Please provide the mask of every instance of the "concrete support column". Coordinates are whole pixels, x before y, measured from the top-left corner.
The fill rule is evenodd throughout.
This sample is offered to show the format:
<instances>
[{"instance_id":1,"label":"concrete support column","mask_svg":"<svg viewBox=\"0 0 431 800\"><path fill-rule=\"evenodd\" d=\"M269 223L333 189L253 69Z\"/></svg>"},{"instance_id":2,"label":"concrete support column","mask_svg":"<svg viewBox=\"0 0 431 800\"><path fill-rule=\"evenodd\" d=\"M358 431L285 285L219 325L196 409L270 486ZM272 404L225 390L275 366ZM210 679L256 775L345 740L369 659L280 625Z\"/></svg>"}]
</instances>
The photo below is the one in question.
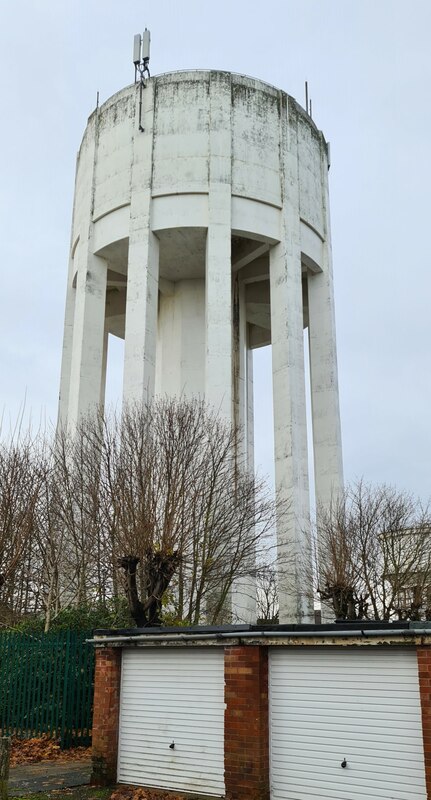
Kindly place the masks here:
<instances>
[{"instance_id":1,"label":"concrete support column","mask_svg":"<svg viewBox=\"0 0 431 800\"><path fill-rule=\"evenodd\" d=\"M343 487L343 470L336 345L334 298L330 231L327 157L322 144L321 152L322 186L322 202L325 218L325 241L322 246L322 273L308 274L309 331L309 344L312 412L315 482L317 504L328 505L333 494L339 492Z\"/></svg>"},{"instance_id":2,"label":"concrete support column","mask_svg":"<svg viewBox=\"0 0 431 800\"><path fill-rule=\"evenodd\" d=\"M73 339L70 378L70 384L73 388L69 400L67 416L68 425L74 430L84 414L93 412L100 407L100 394L102 379L105 321L107 266L103 259L91 253L91 240L80 248L74 314Z\"/></svg>"},{"instance_id":3,"label":"concrete support column","mask_svg":"<svg viewBox=\"0 0 431 800\"><path fill-rule=\"evenodd\" d=\"M102 372L101 376L100 397L100 404L101 408L104 408L105 404L106 385L107 369L108 354L109 340L109 332L107 328L106 318L105 320L104 338L103 347L103 351Z\"/></svg>"},{"instance_id":4,"label":"concrete support column","mask_svg":"<svg viewBox=\"0 0 431 800\"><path fill-rule=\"evenodd\" d=\"M208 223L206 251L205 306L206 351L205 356L205 396L207 403L231 423L241 422L240 401L241 338L240 329L240 298L238 293L236 306L239 319L233 320L233 301L231 255L231 152L232 148L231 117L232 104L231 95L231 75L212 72L210 84L210 117ZM228 603L234 620L254 622L256 618L254 584L247 575L234 580ZM237 370L235 375L233 329L235 323L237 335ZM233 388L236 384L235 398Z\"/></svg>"},{"instance_id":5,"label":"concrete support column","mask_svg":"<svg viewBox=\"0 0 431 800\"><path fill-rule=\"evenodd\" d=\"M331 501L343 488L343 471L336 343L334 297L330 232L327 158L322 145L321 151L322 187L322 202L325 220L325 240L322 244L322 272L308 275L309 345L313 443L315 490L317 511L323 507L328 507ZM321 621L332 621L334 616L333 610L329 604L321 603ZM323 558L322 548L317 542L318 558Z\"/></svg>"},{"instance_id":6,"label":"concrete support column","mask_svg":"<svg viewBox=\"0 0 431 800\"><path fill-rule=\"evenodd\" d=\"M243 399L243 381L240 379L244 376L242 370L243 366L241 334L241 307L240 288L238 276L236 274L233 279L232 290L232 330L233 362L233 419L236 428L240 429L244 422L243 417L241 404ZM245 456L243 444L242 442L240 458L242 462Z\"/></svg>"},{"instance_id":7,"label":"concrete support column","mask_svg":"<svg viewBox=\"0 0 431 800\"><path fill-rule=\"evenodd\" d=\"M205 389L204 383L205 363L205 281L201 279L188 279L172 283L162 280L160 286L158 321L158 336L156 366L156 394L189 398L204 397ZM171 288L170 293L166 291Z\"/></svg>"},{"instance_id":8,"label":"concrete support column","mask_svg":"<svg viewBox=\"0 0 431 800\"><path fill-rule=\"evenodd\" d=\"M208 226L206 248L206 346L205 369L205 400L231 422L232 418L232 378L233 374L232 347L232 289L231 266L231 76L224 73L215 73L211 74L210 93L210 175L208 205Z\"/></svg>"},{"instance_id":9,"label":"concrete support column","mask_svg":"<svg viewBox=\"0 0 431 800\"><path fill-rule=\"evenodd\" d=\"M324 272L308 276L309 334L310 371L316 499L318 504L328 504L333 494L338 492L343 487L343 473L336 348L334 304L333 300L332 277L328 262Z\"/></svg>"},{"instance_id":10,"label":"concrete support column","mask_svg":"<svg viewBox=\"0 0 431 800\"><path fill-rule=\"evenodd\" d=\"M69 402L70 386L70 380L73 346L73 332L75 309L75 302L76 290L72 284L73 278L73 257L69 272L66 299L65 320L64 329L60 384L58 425L63 428L67 423L67 418Z\"/></svg>"},{"instance_id":11,"label":"concrete support column","mask_svg":"<svg viewBox=\"0 0 431 800\"><path fill-rule=\"evenodd\" d=\"M151 81L143 92L142 125L144 130L140 132L138 125L139 87L136 91L135 136L134 140L129 231L129 243L125 335L124 379L123 391L124 399L128 402L146 402L154 396L155 376L159 266L159 242L151 230L151 186L154 106L154 85Z\"/></svg>"},{"instance_id":12,"label":"concrete support column","mask_svg":"<svg viewBox=\"0 0 431 800\"><path fill-rule=\"evenodd\" d=\"M181 338L183 322L180 305L177 298L174 284L170 284L171 292L162 291L163 281L160 286L158 318L158 331L156 353L156 365L155 394L173 396L181 394L181 371L182 357Z\"/></svg>"},{"instance_id":13,"label":"concrete support column","mask_svg":"<svg viewBox=\"0 0 431 800\"><path fill-rule=\"evenodd\" d=\"M243 440L244 464L248 466L247 427L247 393L248 389L247 382L247 371L248 367L247 356L247 324L246 315L245 286L243 282L240 282L239 287L239 382L239 422L242 430Z\"/></svg>"},{"instance_id":14,"label":"concrete support column","mask_svg":"<svg viewBox=\"0 0 431 800\"><path fill-rule=\"evenodd\" d=\"M176 394L191 398L199 396L204 398L205 388L205 280L197 279L188 279L180 283L177 287L181 309L181 357L180 362L181 380Z\"/></svg>"},{"instance_id":15,"label":"concrete support column","mask_svg":"<svg viewBox=\"0 0 431 800\"><path fill-rule=\"evenodd\" d=\"M303 335L303 311L301 265L297 144L296 118L290 117L288 130L286 98L282 96L281 120L283 193L281 242L270 249L270 283L274 417L275 469L276 496L285 506L279 516L277 527L280 610L280 623L310 623L313 618L309 505L306 410Z\"/></svg>"},{"instance_id":16,"label":"concrete support column","mask_svg":"<svg viewBox=\"0 0 431 800\"><path fill-rule=\"evenodd\" d=\"M249 470L254 472L254 407L253 384L253 353L251 349L246 349L246 410L247 442L247 461ZM248 334L247 336L247 346L248 344Z\"/></svg>"},{"instance_id":17,"label":"concrete support column","mask_svg":"<svg viewBox=\"0 0 431 800\"><path fill-rule=\"evenodd\" d=\"M82 193L80 213L76 215L76 186L75 191L72 220L72 228L67 287L61 375L58 423L63 428L68 425L72 431L80 416L98 405L101 398L96 394L94 383L89 374L90 361L96 357L100 344L98 327L100 322L102 298L105 305L106 287L106 269L92 254L93 221L95 178L98 150L99 118L98 109L88 124L88 136L84 138L77 161L75 181L80 177L85 175L86 191ZM97 307L97 319L92 333L97 332L96 338L91 337L91 306ZM82 337L90 334L90 340L86 340L85 349L89 346L89 352L83 352L83 342ZM87 292L91 295L94 289L95 295L94 300L86 296ZM80 355L84 355L84 362L81 369ZM77 323L82 329L75 330ZM89 405L85 406L87 396ZM95 382L98 371L96 366Z\"/></svg>"},{"instance_id":18,"label":"concrete support column","mask_svg":"<svg viewBox=\"0 0 431 800\"><path fill-rule=\"evenodd\" d=\"M245 469L249 468L248 461L247 418L246 414L247 368L246 354L247 334L244 284L235 275L233 285L233 394L234 424L239 430L237 455L240 468ZM256 596L256 581L254 573L256 559L254 549L250 547L253 552L249 554L248 563L243 564L243 575L237 577L233 583L232 590L232 600L233 622L255 624L257 619ZM256 532L252 531L249 535L254 538Z\"/></svg>"},{"instance_id":19,"label":"concrete support column","mask_svg":"<svg viewBox=\"0 0 431 800\"><path fill-rule=\"evenodd\" d=\"M239 441L239 459L241 464L246 467L248 463L247 444L247 332L245 290L244 285L235 274L233 281L233 301L232 322L233 344L233 405L234 423L241 433Z\"/></svg>"}]
</instances>

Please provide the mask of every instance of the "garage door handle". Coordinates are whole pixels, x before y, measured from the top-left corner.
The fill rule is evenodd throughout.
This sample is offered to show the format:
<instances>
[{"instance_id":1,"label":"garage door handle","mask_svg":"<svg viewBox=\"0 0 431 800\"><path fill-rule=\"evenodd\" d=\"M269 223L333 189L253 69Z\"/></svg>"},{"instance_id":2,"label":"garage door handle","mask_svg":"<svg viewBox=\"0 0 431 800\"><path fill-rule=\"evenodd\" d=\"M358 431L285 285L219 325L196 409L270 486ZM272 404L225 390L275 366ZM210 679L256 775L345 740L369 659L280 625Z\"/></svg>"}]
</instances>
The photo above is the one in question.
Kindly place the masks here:
<instances>
[{"instance_id":1,"label":"garage door handle","mask_svg":"<svg viewBox=\"0 0 431 800\"><path fill-rule=\"evenodd\" d=\"M169 748L173 750L174 748L175 750L175 743L173 740L172 742L169 746Z\"/></svg>"},{"instance_id":2,"label":"garage door handle","mask_svg":"<svg viewBox=\"0 0 431 800\"><path fill-rule=\"evenodd\" d=\"M345 758L344 758L342 762L341 761L341 766L342 768L346 768L347 766L347 762Z\"/></svg>"}]
</instances>

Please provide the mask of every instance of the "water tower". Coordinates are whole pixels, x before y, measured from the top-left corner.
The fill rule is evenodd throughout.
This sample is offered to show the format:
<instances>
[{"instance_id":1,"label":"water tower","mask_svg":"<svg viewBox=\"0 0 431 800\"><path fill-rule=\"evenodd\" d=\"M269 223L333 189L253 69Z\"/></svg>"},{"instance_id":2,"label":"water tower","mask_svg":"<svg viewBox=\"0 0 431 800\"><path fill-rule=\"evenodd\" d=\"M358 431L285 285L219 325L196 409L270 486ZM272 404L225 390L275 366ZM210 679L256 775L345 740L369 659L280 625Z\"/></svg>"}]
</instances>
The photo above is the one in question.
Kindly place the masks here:
<instances>
[{"instance_id":1,"label":"water tower","mask_svg":"<svg viewBox=\"0 0 431 800\"><path fill-rule=\"evenodd\" d=\"M314 617L299 565L308 546L309 493L304 345L304 327L308 327L316 498L325 502L342 483L342 470L328 192L328 145L307 111L283 91L254 78L218 71L183 71L150 77L137 39L135 50L136 82L114 95L90 115L77 159L60 394L60 420L73 427L83 413L103 403L109 335L125 339L123 399L144 401L156 394L202 396L224 416L243 426L246 435L248 464L253 464L253 349L272 344L276 488L280 496L290 498L289 516L278 526L279 561L290 565L281 571L280 622L309 622Z\"/></svg>"}]
</instances>

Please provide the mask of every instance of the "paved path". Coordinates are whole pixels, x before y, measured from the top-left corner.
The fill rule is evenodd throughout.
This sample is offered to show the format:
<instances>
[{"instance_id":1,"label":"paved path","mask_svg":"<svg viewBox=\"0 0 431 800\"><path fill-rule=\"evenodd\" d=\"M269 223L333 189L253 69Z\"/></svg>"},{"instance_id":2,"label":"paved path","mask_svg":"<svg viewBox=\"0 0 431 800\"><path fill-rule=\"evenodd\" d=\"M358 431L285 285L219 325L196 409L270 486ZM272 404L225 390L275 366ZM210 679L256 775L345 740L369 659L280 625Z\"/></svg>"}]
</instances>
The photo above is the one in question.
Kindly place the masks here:
<instances>
[{"instance_id":1,"label":"paved path","mask_svg":"<svg viewBox=\"0 0 431 800\"><path fill-rule=\"evenodd\" d=\"M80 761L63 761L42 762L34 764L22 765L10 768L9 791L10 796L15 796L27 793L46 792L67 787L73 787L88 784L90 780L91 768L91 762L86 760Z\"/></svg>"}]
</instances>

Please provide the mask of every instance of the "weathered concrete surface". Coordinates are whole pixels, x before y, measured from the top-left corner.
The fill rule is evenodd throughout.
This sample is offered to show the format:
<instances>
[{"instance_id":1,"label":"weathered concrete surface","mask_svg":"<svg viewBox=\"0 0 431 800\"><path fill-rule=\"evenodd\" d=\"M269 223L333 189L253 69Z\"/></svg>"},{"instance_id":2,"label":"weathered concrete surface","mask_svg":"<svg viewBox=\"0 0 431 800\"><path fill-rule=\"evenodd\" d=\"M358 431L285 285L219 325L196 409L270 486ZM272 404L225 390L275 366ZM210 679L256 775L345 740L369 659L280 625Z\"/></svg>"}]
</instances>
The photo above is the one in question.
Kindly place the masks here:
<instances>
[{"instance_id":1,"label":"weathered concrete surface","mask_svg":"<svg viewBox=\"0 0 431 800\"><path fill-rule=\"evenodd\" d=\"M44 762L10 767L9 790L9 796L20 796L26 793L48 792L53 790L90 784L91 761L82 761L63 761Z\"/></svg>"},{"instance_id":2,"label":"weathered concrete surface","mask_svg":"<svg viewBox=\"0 0 431 800\"><path fill-rule=\"evenodd\" d=\"M150 399L155 394L202 396L224 416L244 428L246 444L241 457L253 467L253 378L251 350L273 344L273 373L276 483L278 495L291 505L288 515L279 520L278 532L282 622L306 622L313 614L303 577L310 559L307 436L313 436L317 501L326 503L342 484L342 470L328 194L326 140L305 111L286 93L255 79L218 71L186 71L150 78L142 94L141 130L139 126L140 86L130 85L112 97L91 115L78 155L67 296L60 401L60 420L74 427L81 415L104 400L108 333L125 338L123 397L126 401ZM313 431L306 431L303 326L309 327ZM254 621L254 603L239 604L239 596L253 596L249 586L234 592L238 621Z\"/></svg>"}]
</instances>

